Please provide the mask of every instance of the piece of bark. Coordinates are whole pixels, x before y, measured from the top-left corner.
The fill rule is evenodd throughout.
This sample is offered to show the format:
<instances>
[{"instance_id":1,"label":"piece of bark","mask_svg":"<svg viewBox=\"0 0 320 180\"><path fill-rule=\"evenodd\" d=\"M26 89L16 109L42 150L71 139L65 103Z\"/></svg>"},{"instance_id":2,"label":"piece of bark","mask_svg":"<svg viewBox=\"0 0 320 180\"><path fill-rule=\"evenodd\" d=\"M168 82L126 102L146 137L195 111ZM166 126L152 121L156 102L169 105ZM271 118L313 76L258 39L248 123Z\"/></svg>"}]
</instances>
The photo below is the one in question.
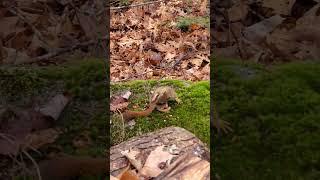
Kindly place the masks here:
<instances>
[{"instance_id":1,"label":"piece of bark","mask_svg":"<svg viewBox=\"0 0 320 180\"><path fill-rule=\"evenodd\" d=\"M175 145L181 153L178 154L183 154L187 152L193 153L199 155L204 159L209 161L210 158L209 151L205 144L200 141L195 135L184 129L179 127L168 127L166 128L137 137L131 139L115 146L111 147L110 152L110 171L111 175L116 176L126 167L128 166L129 162L125 156L121 154L121 152L130 149L136 149L142 153L147 155L157 147L163 145ZM146 162L142 162L143 164Z\"/></svg>"}]
</instances>

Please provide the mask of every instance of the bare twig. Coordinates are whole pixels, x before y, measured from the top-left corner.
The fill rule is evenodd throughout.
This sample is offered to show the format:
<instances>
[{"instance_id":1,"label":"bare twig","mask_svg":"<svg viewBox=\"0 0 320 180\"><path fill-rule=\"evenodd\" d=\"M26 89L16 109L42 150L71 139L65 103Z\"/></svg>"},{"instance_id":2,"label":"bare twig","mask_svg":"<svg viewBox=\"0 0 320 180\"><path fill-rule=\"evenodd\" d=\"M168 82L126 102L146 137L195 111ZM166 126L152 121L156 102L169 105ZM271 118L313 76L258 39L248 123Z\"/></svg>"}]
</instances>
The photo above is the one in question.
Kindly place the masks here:
<instances>
[{"instance_id":1,"label":"bare twig","mask_svg":"<svg viewBox=\"0 0 320 180\"><path fill-rule=\"evenodd\" d=\"M140 74L134 75L134 78L140 77L150 72L153 72L155 70L151 69L153 70L148 70ZM117 82L123 82L127 81L132 80L132 77L127 78L123 79L116 81Z\"/></svg>"},{"instance_id":2,"label":"bare twig","mask_svg":"<svg viewBox=\"0 0 320 180\"><path fill-rule=\"evenodd\" d=\"M9 142L10 143L14 145L16 143L14 141L15 137L9 134L0 133L0 138L2 138Z\"/></svg>"},{"instance_id":3,"label":"bare twig","mask_svg":"<svg viewBox=\"0 0 320 180\"><path fill-rule=\"evenodd\" d=\"M31 13L34 14L39 14L41 15L45 12L43 10L39 9L32 8L28 7L21 7L20 9L25 12Z\"/></svg>"},{"instance_id":4,"label":"bare twig","mask_svg":"<svg viewBox=\"0 0 320 180\"><path fill-rule=\"evenodd\" d=\"M36 170L39 180L42 180L41 173L40 174L40 169L37 163L34 159L29 153L24 150L22 152L31 160L34 165L36 169Z\"/></svg>"},{"instance_id":5,"label":"bare twig","mask_svg":"<svg viewBox=\"0 0 320 180\"><path fill-rule=\"evenodd\" d=\"M73 51L82 47L85 47L96 43L98 42L94 40L90 40L85 42L76 44L72 46L66 48L62 48L55 51L42 56L39 56L34 58L27 62L30 63L34 63L34 62L47 60L49 59L57 56L68 52ZM108 40L108 37L106 36L103 37L98 39L98 41L104 40Z\"/></svg>"},{"instance_id":6,"label":"bare twig","mask_svg":"<svg viewBox=\"0 0 320 180\"><path fill-rule=\"evenodd\" d=\"M157 1L153 1L144 3L134 4L126 6L112 7L110 7L110 10L118 10L126 8L129 8L142 6L161 2L165 1L163 0L159 0Z\"/></svg>"},{"instance_id":7,"label":"bare twig","mask_svg":"<svg viewBox=\"0 0 320 180\"><path fill-rule=\"evenodd\" d=\"M18 160L16 155L12 154L8 154L8 155L12 160L15 163L25 171L27 171L27 173L29 173L28 169L26 167L22 157L21 158L21 153L18 154L20 154L21 162ZM9 134L0 133L0 138L2 138L9 142L10 143L14 145L15 144L14 139L15 141L15 137Z\"/></svg>"}]
</instances>

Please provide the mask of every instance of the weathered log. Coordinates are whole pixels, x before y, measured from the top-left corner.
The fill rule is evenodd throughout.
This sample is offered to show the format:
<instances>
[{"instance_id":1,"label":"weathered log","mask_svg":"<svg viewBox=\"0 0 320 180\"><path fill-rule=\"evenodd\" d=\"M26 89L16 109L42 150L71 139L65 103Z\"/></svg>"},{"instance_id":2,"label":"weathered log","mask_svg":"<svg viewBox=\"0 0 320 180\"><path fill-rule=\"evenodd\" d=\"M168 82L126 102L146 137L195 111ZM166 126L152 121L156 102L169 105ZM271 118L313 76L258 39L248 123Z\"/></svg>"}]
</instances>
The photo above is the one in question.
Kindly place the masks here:
<instances>
[{"instance_id":1,"label":"weathered log","mask_svg":"<svg viewBox=\"0 0 320 180\"><path fill-rule=\"evenodd\" d=\"M202 180L209 180L210 178L210 164L209 162L198 157L193 154L189 153L188 153L181 156L158 176L154 179L157 180L161 180L165 179L170 180L195 180L193 179Z\"/></svg>"},{"instance_id":2,"label":"weathered log","mask_svg":"<svg viewBox=\"0 0 320 180\"><path fill-rule=\"evenodd\" d=\"M129 140L117 145L111 147L110 152L110 171L111 175L116 176L126 167L129 165L129 161L125 156L120 153L123 151L131 149L139 151L147 157L149 153L159 146L164 145L170 146L175 145L179 151L179 157L187 153L195 154L205 160L209 161L210 159L209 151L206 145L199 140L195 135L186 130L182 128L176 127L166 127L168 128L161 129L155 132L148 133L139 137L135 137ZM147 159L142 158L144 162Z\"/></svg>"}]
</instances>

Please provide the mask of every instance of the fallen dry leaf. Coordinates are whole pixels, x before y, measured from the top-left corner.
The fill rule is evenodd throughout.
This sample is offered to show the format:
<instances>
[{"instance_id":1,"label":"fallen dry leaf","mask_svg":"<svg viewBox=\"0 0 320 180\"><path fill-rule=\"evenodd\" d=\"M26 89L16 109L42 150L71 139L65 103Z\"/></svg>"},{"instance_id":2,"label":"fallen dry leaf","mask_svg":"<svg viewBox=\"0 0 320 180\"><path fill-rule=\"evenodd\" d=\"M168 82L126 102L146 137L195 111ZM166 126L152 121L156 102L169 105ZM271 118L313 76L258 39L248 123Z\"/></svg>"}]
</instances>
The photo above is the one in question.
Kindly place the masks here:
<instances>
[{"instance_id":1,"label":"fallen dry leaf","mask_svg":"<svg viewBox=\"0 0 320 180\"><path fill-rule=\"evenodd\" d=\"M129 104L128 100L131 95L131 92L130 91L126 91L124 92L123 92L119 94L115 95L110 98L110 110L111 112L115 112L120 111L126 108Z\"/></svg>"},{"instance_id":2,"label":"fallen dry leaf","mask_svg":"<svg viewBox=\"0 0 320 180\"><path fill-rule=\"evenodd\" d=\"M244 33L244 37L249 40L258 44L259 43L271 32L280 24L283 22L284 18L278 15L276 15L264 20L249 27L245 28Z\"/></svg>"},{"instance_id":3,"label":"fallen dry leaf","mask_svg":"<svg viewBox=\"0 0 320 180\"><path fill-rule=\"evenodd\" d=\"M169 164L172 158L176 156L169 153L169 152L165 150L164 146L158 146L155 150L151 152L146 161L143 167L139 172L141 175L149 177L155 177L159 175L163 170L163 168L160 168L162 163Z\"/></svg>"},{"instance_id":4,"label":"fallen dry leaf","mask_svg":"<svg viewBox=\"0 0 320 180\"><path fill-rule=\"evenodd\" d=\"M17 50L16 49L3 47L3 58L2 63L5 64L18 64L27 62L31 59L30 58L25 52L21 52Z\"/></svg>"},{"instance_id":5,"label":"fallen dry leaf","mask_svg":"<svg viewBox=\"0 0 320 180\"><path fill-rule=\"evenodd\" d=\"M126 151L122 151L121 154L125 156L129 161L138 171L143 167L142 163L138 158L138 154L140 153L139 151L131 150L130 151L128 150Z\"/></svg>"},{"instance_id":6,"label":"fallen dry leaf","mask_svg":"<svg viewBox=\"0 0 320 180\"><path fill-rule=\"evenodd\" d=\"M48 116L54 119L55 120L57 120L62 112L65 108L68 103L69 103L71 99L71 95L67 93L63 93L65 94L59 94L53 97L44 107L40 108L40 112L44 115Z\"/></svg>"},{"instance_id":7,"label":"fallen dry leaf","mask_svg":"<svg viewBox=\"0 0 320 180\"><path fill-rule=\"evenodd\" d=\"M37 149L47 144L53 143L59 136L61 133L59 129L49 128L50 129L41 130L27 135L24 141L23 142L22 148L32 147L35 149Z\"/></svg>"}]
</instances>

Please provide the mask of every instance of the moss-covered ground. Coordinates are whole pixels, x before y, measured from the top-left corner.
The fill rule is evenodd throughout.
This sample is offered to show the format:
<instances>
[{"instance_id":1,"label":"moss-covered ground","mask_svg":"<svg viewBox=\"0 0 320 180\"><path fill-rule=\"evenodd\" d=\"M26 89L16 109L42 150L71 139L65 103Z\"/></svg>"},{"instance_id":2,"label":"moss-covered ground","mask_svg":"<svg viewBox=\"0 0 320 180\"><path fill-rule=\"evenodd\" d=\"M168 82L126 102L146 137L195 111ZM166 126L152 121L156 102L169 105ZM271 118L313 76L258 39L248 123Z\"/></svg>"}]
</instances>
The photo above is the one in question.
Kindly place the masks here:
<instances>
[{"instance_id":1,"label":"moss-covered ground","mask_svg":"<svg viewBox=\"0 0 320 180\"><path fill-rule=\"evenodd\" d=\"M138 118L135 120L136 124L131 128L128 126L123 126L121 118L115 115L112 116L111 137L112 144L117 144L131 137L146 133L155 131L155 130L170 126L176 126L184 128L193 133L205 143L209 145L210 139L210 86L209 81L192 82L175 80L165 80L161 81L150 80L146 81L132 81L125 83L118 83L111 85L111 94L115 94L122 91L129 90L133 93L129 99L130 104L128 109L133 110L142 110L148 104L150 92L156 87L166 85L171 86L175 88L179 98L183 101L180 105L174 102L169 102L171 109L169 113L158 112L155 109L150 116L142 118Z\"/></svg>"},{"instance_id":2,"label":"moss-covered ground","mask_svg":"<svg viewBox=\"0 0 320 180\"><path fill-rule=\"evenodd\" d=\"M211 145L214 150L213 163L214 172L220 175L222 179L280 179L309 179L319 179L320 175L320 82L320 64L311 62L291 63L270 68L254 64L242 64L237 61L221 60L214 60L214 93L220 118L231 122L234 132L227 135L215 136ZM59 137L55 144L59 145L64 153L98 156L104 154L106 144L105 135L107 123L106 111L108 102L105 95L106 75L103 61L93 60L86 60L63 66L41 67L24 67L0 69L0 100L1 104L25 105L35 97L43 103L56 94L67 90L74 94L74 98L58 121L58 125L66 129L65 133ZM182 104L171 103L172 109L168 114L155 111L148 117L138 119L133 129L127 127L124 137L116 136L122 129L117 129L113 126L111 130L112 142L114 144L133 136L171 125L183 127L196 134L200 139L209 144L209 82L201 82L193 83L182 81L136 81L127 83L111 85L112 93L124 90L131 90L133 94L130 98L130 109L144 108L147 103L150 90L155 86L164 84L176 87L178 95L183 102ZM80 149L72 146L72 139L87 129L94 145Z\"/></svg>"},{"instance_id":3,"label":"moss-covered ground","mask_svg":"<svg viewBox=\"0 0 320 180\"><path fill-rule=\"evenodd\" d=\"M41 148L40 151L44 154L48 153L53 150L60 149L61 152L74 155L87 155L93 157L105 157L106 151L106 142L107 112L108 104L106 96L106 68L103 60L93 59L72 61L66 64L57 66L35 67L30 66L24 67L16 67L0 69L0 104L4 105L9 104L14 106L29 107L33 104L41 104L45 103L56 94L66 91L70 92L74 96L71 102L66 108L60 118L57 122L57 126L63 129L64 133L60 135L56 142L48 146ZM75 138L84 134L86 132L93 143L89 146L81 148L74 147L72 142ZM34 154L35 159L42 158Z\"/></svg>"},{"instance_id":4,"label":"moss-covered ground","mask_svg":"<svg viewBox=\"0 0 320 180\"><path fill-rule=\"evenodd\" d=\"M213 173L218 174L222 179L253 180L259 179L262 180L313 180L320 179L320 68L320 64L313 62L298 62L272 67L264 67L256 64L242 63L225 59L223 60L214 60L214 73L212 73L215 85L214 96L219 114L221 119L231 122L234 132L227 135L219 136L215 135L210 147L214 149L213 158Z\"/></svg>"}]
</instances>

